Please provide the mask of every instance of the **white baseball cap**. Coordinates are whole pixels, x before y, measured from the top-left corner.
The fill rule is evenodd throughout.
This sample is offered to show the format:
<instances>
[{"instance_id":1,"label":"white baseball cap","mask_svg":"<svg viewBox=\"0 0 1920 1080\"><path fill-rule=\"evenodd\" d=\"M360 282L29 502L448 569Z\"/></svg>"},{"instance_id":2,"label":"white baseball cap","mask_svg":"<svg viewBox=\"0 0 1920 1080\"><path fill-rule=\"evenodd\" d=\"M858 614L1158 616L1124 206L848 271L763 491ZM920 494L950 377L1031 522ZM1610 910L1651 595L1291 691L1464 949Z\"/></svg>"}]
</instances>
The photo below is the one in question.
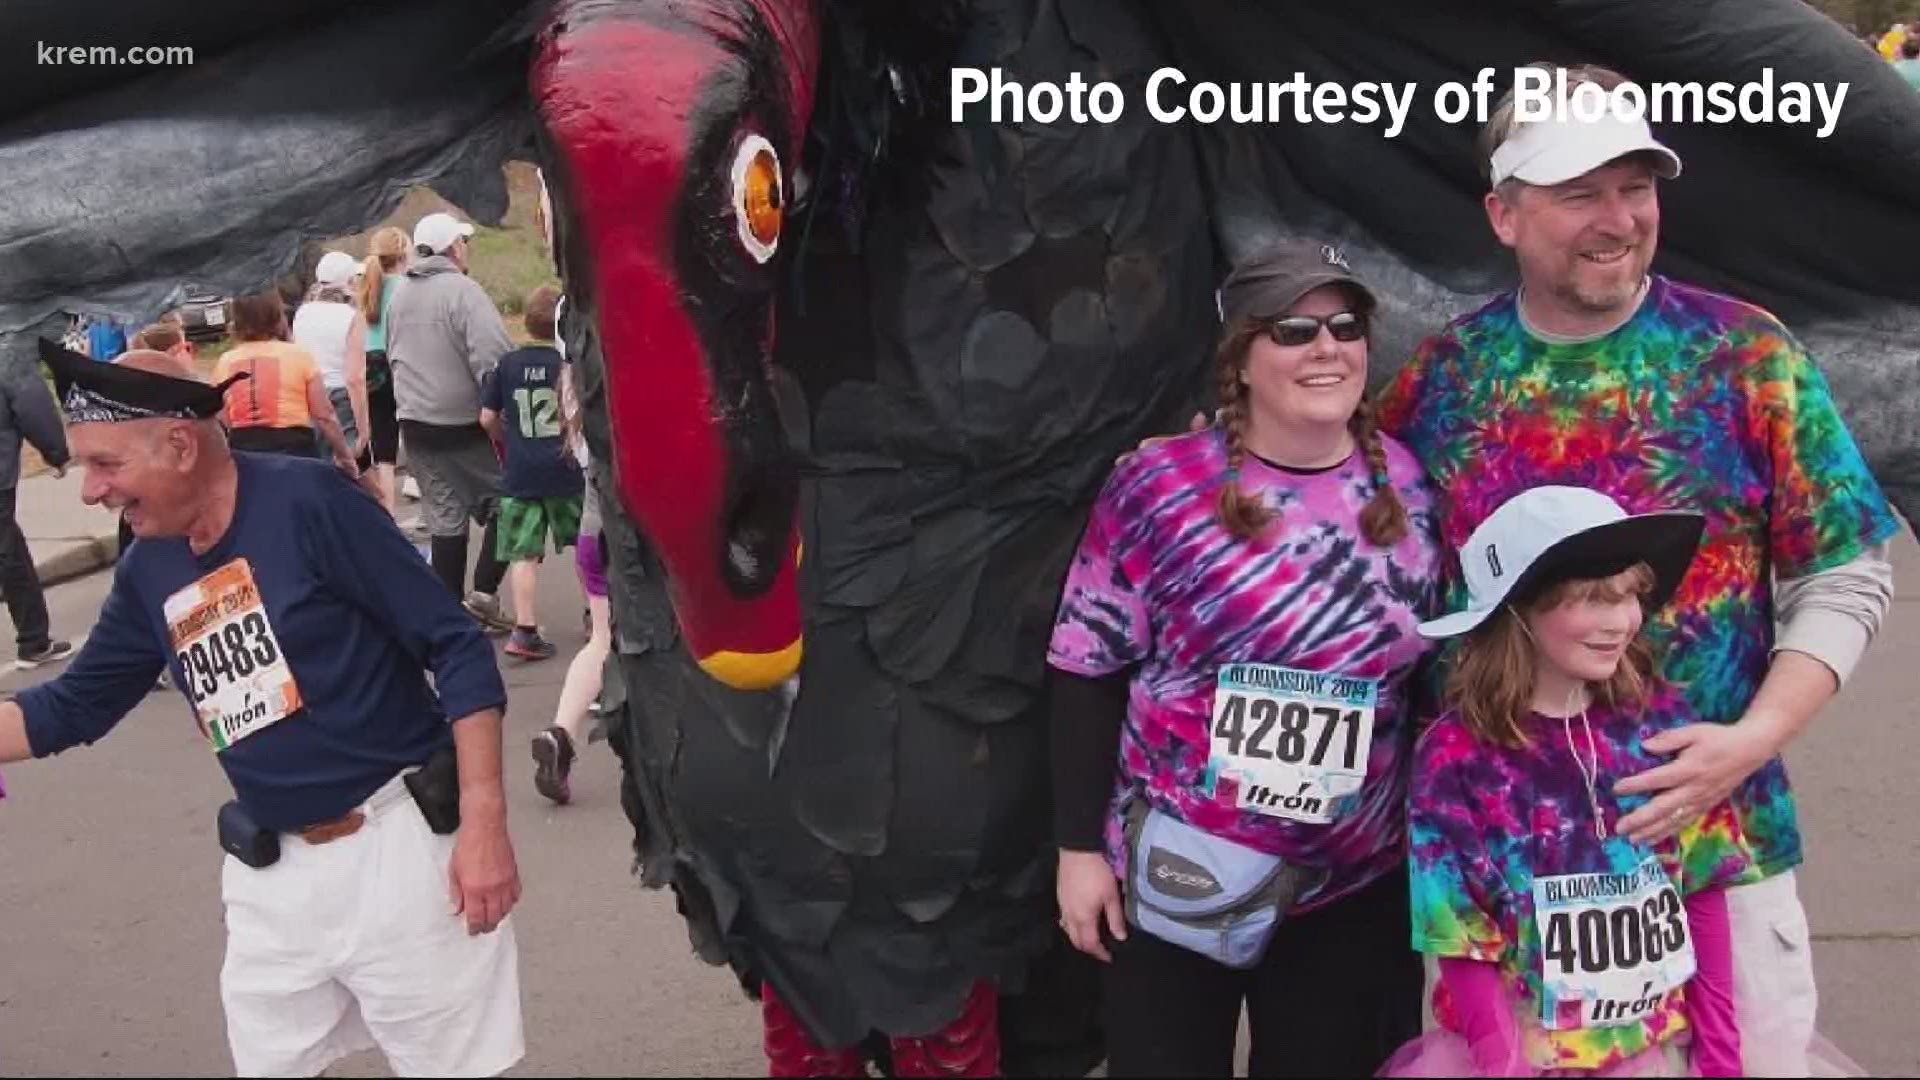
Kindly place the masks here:
<instances>
[{"instance_id":1,"label":"white baseball cap","mask_svg":"<svg viewBox=\"0 0 1920 1080\"><path fill-rule=\"evenodd\" d=\"M443 212L435 212L422 217L413 230L412 241L416 248L422 248L433 254L443 253L462 237L470 237L475 232L472 224L460 222L451 215Z\"/></svg>"},{"instance_id":2,"label":"white baseball cap","mask_svg":"<svg viewBox=\"0 0 1920 1080\"><path fill-rule=\"evenodd\" d=\"M1470 632L1511 598L1527 596L1538 586L1576 577L1606 577L1645 561L1657 578L1648 602L1651 610L1663 606L1674 593L1692 560L1704 527L1704 515L1679 510L1630 516L1615 500L1591 488L1541 485L1508 499L1474 530L1459 557L1469 594L1467 608L1418 625L1419 634L1428 638L1447 638Z\"/></svg>"},{"instance_id":3,"label":"white baseball cap","mask_svg":"<svg viewBox=\"0 0 1920 1080\"><path fill-rule=\"evenodd\" d=\"M1628 154L1645 151L1653 158L1655 175L1670 180L1682 173L1679 155L1655 139L1646 119L1620 107L1611 97L1607 109L1598 119L1581 119L1572 107L1558 108L1546 118L1519 123L1491 156L1491 183L1496 187L1511 178L1533 185L1546 186L1564 183Z\"/></svg>"},{"instance_id":4,"label":"white baseball cap","mask_svg":"<svg viewBox=\"0 0 1920 1080\"><path fill-rule=\"evenodd\" d=\"M339 251L329 251L322 256L315 269L315 280L322 285L336 286L348 284L361 265L347 253Z\"/></svg>"}]
</instances>

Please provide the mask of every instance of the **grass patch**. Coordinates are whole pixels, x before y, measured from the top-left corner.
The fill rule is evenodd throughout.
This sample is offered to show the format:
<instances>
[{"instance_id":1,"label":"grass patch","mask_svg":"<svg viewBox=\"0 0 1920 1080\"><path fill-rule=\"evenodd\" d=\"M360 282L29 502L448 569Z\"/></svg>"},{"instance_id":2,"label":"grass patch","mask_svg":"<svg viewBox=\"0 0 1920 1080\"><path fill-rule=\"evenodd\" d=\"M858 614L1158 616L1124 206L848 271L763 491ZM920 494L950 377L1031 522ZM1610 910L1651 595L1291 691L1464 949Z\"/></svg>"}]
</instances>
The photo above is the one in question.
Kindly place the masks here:
<instances>
[{"instance_id":1,"label":"grass patch","mask_svg":"<svg viewBox=\"0 0 1920 1080\"><path fill-rule=\"evenodd\" d=\"M512 325L524 311L524 299L542 285L560 285L538 235L532 228L516 229L511 227L495 229L479 227L471 240L471 275L485 290L490 299Z\"/></svg>"}]
</instances>

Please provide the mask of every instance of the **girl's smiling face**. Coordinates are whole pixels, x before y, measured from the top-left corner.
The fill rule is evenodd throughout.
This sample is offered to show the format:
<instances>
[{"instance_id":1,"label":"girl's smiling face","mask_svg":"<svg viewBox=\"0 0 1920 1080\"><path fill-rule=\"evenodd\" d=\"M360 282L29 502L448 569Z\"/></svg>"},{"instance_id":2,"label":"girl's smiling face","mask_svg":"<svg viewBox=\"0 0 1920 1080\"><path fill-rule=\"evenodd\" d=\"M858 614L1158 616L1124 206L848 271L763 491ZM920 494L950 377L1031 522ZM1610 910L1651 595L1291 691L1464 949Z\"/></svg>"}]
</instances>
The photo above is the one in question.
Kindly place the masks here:
<instances>
[{"instance_id":1,"label":"girl's smiling face","mask_svg":"<svg viewBox=\"0 0 1920 1080\"><path fill-rule=\"evenodd\" d=\"M1529 611L1525 618L1542 676L1557 672L1573 682L1598 683L1612 678L1644 621L1643 594L1651 584L1651 574L1637 566L1603 579L1574 582L1553 591L1559 595L1559 602Z\"/></svg>"}]
</instances>

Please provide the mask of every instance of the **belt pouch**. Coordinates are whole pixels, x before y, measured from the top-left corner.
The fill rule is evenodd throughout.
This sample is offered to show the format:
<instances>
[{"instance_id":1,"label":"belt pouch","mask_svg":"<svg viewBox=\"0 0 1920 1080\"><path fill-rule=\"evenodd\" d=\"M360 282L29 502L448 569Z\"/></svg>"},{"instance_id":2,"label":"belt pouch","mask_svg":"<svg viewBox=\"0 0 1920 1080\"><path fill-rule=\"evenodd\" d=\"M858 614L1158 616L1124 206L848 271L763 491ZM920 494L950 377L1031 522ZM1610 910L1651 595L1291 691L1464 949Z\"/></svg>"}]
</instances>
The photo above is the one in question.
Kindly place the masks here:
<instances>
[{"instance_id":1,"label":"belt pouch","mask_svg":"<svg viewBox=\"0 0 1920 1080\"><path fill-rule=\"evenodd\" d=\"M261 827L237 800L230 800L219 809L217 823L218 838L221 848L249 867L261 869L274 865L280 855L280 837L278 832Z\"/></svg>"},{"instance_id":2,"label":"belt pouch","mask_svg":"<svg viewBox=\"0 0 1920 1080\"><path fill-rule=\"evenodd\" d=\"M422 767L404 775L403 779L411 795L433 833L443 835L455 833L460 825L459 782L456 748L448 745L435 752Z\"/></svg>"}]
</instances>

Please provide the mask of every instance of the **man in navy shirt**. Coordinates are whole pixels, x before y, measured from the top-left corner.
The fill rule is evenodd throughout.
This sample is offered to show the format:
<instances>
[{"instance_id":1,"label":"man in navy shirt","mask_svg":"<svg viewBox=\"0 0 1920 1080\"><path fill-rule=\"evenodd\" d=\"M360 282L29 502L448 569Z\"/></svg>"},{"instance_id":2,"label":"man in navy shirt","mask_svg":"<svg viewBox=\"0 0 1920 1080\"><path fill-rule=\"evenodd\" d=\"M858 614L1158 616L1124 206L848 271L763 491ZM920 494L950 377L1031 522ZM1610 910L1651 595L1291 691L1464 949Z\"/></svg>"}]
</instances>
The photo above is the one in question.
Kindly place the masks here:
<instances>
[{"instance_id":1,"label":"man in navy shirt","mask_svg":"<svg viewBox=\"0 0 1920 1080\"><path fill-rule=\"evenodd\" d=\"M224 389L206 385L166 354L136 350L109 367L43 343L68 415L73 458L87 470L82 499L122 510L140 541L122 559L92 635L63 675L0 705L0 762L47 756L104 737L169 670L237 796L220 814L228 946L220 982L236 1069L242 1075L313 1075L344 1054L379 1045L399 1074L488 1075L506 1069L523 1055L516 947L508 916L520 893L501 789L500 748L504 687L483 634L418 556L377 502L323 462L231 452L216 418ZM451 747L458 766L458 830L443 836L427 823L431 808L445 830L453 800L414 796L407 778Z\"/></svg>"},{"instance_id":2,"label":"man in navy shirt","mask_svg":"<svg viewBox=\"0 0 1920 1080\"><path fill-rule=\"evenodd\" d=\"M525 326L534 343L506 354L482 382L479 421L504 447L496 558L510 564L516 626L504 649L510 655L538 661L555 655L555 647L540 635L535 619L536 568L544 555L549 533L556 552L577 542L584 492L584 474L565 445L561 387L562 355L552 346L559 291L547 285L530 293L525 306Z\"/></svg>"}]
</instances>

